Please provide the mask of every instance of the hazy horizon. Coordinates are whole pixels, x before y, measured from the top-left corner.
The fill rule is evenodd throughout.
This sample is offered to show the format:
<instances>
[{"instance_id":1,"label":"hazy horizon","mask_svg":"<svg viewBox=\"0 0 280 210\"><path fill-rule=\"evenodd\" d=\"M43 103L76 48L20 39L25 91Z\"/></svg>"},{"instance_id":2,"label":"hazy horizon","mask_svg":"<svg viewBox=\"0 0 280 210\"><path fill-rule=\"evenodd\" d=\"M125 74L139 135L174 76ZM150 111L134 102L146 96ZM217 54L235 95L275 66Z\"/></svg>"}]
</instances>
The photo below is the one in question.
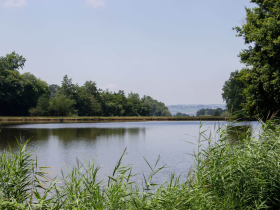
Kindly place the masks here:
<instances>
[{"instance_id":1,"label":"hazy horizon","mask_svg":"<svg viewBox=\"0 0 280 210\"><path fill-rule=\"evenodd\" d=\"M243 38L236 37L232 27L241 25L241 21L245 16L244 6L253 6L249 1L233 0L223 1L219 0L209 1L204 0L200 1L168 0L157 1L101 0L59 0L0 0L0 23L2 32L0 36L1 40L0 56L4 56L8 53L15 51L27 59L26 66L20 73L29 72L51 84L60 84L65 73L73 79L73 83L83 84L87 80L96 81L98 88L107 89L113 91L124 90L126 94L132 91L140 94L140 96L147 95L168 105L187 104L224 104L221 95L224 82L229 78L230 72L243 68L237 56L240 50L246 48Z\"/></svg>"}]
</instances>

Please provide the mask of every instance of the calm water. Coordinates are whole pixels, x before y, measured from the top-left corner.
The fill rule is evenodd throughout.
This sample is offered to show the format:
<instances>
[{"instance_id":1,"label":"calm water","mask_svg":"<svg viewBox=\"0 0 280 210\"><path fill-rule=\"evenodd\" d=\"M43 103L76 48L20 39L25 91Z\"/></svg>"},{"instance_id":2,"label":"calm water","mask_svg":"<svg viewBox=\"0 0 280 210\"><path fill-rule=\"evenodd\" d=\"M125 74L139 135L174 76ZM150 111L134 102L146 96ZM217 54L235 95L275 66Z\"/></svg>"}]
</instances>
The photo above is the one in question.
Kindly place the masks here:
<instances>
[{"instance_id":1,"label":"calm water","mask_svg":"<svg viewBox=\"0 0 280 210\"><path fill-rule=\"evenodd\" d=\"M73 123L65 124L61 123L49 124L32 124L2 125L2 129L0 133L0 151L2 151L10 146L16 149L16 142L15 137L24 141L32 137L29 143L29 150L35 150L38 158L38 165L51 167L52 172L52 176L59 175L61 169L70 168L76 164L76 158L82 161L85 157L88 160L94 160L102 168L99 175L100 178L107 177L104 175L110 175L117 161L126 147L128 152L123 164L133 164L134 173L148 173L149 169L143 158L144 157L153 165L160 154L160 158L159 166L167 165L168 167L158 176L156 181L167 180L171 171L176 171L176 174L186 175L193 163L193 158L186 153L192 153L197 150L197 139L199 132L200 122L186 121L188 122L176 121L167 122L125 122L103 123ZM203 130L208 129L214 130L214 127L226 123L224 122L203 122ZM249 122L253 127L257 127L258 122Z\"/></svg>"}]
</instances>

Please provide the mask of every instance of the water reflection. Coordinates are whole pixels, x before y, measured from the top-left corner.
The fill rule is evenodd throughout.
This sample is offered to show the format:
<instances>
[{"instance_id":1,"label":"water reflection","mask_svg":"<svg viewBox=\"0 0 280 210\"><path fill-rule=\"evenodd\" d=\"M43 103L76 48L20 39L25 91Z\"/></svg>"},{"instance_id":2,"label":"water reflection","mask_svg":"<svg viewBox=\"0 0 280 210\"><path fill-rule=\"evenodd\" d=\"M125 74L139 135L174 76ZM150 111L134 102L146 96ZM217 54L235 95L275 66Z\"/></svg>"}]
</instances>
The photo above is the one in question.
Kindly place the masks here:
<instances>
[{"instance_id":1,"label":"water reflection","mask_svg":"<svg viewBox=\"0 0 280 210\"><path fill-rule=\"evenodd\" d=\"M50 139L56 138L60 141L68 144L72 142L82 141L85 142L92 142L96 140L102 138L100 139L107 140L112 138L116 138L119 140L124 139L124 135L134 139L141 134L145 136L145 128L75 128L77 129L70 128L48 129L17 129L13 128L5 127L1 133L0 131L0 150L7 149L10 145L12 148L16 148L17 143L16 139L20 140L23 143L30 139L30 145L37 143L43 144Z\"/></svg>"},{"instance_id":2,"label":"water reflection","mask_svg":"<svg viewBox=\"0 0 280 210\"><path fill-rule=\"evenodd\" d=\"M150 169L143 158L144 156L150 164L154 165L159 155L162 156L158 166L168 165L168 167L156 176L154 181L163 181L169 178L169 172L176 171L177 174L186 175L193 164L193 157L186 154L193 154L197 149L197 138L199 134L201 123L197 121L167 121L165 122L141 122L87 123L73 123L69 124L63 123L59 124L33 124L3 125L0 135L0 152L4 149L8 149L8 144L17 149L15 137L22 138L23 142L32 137L28 145L28 149L36 151L39 166L47 166L51 167L53 176L59 175L61 170L66 168L71 169L76 163L76 157L80 160L86 159L90 161L94 160L101 168L99 175L101 179L112 173L116 163L127 146L128 155L124 159L123 164L133 164L133 173L140 173L150 174ZM243 126L236 128L228 128L229 133L235 141L239 132L244 130ZM216 122L204 122L203 129L209 129L213 131L216 126ZM204 146L206 147L207 143L203 142ZM255 122L252 126L255 127Z\"/></svg>"}]
</instances>

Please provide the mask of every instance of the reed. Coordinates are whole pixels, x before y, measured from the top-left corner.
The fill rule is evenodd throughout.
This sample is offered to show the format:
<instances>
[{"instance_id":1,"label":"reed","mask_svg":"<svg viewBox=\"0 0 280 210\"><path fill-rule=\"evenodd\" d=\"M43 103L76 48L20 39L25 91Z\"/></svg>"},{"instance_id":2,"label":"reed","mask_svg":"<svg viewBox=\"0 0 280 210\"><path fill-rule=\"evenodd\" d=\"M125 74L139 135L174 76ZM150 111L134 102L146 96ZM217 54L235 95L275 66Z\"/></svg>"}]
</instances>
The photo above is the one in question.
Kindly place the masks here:
<instances>
[{"instance_id":1,"label":"reed","mask_svg":"<svg viewBox=\"0 0 280 210\"><path fill-rule=\"evenodd\" d=\"M32 153L26 152L26 143L22 147L19 143L19 152L10 151L2 153L0 159L0 209L279 209L280 201L280 126L272 121L263 124L260 134L255 137L250 135L250 129L244 129L246 133L236 137L237 143L232 145L232 139L229 135L226 128L218 127L213 135L206 135L208 131L201 131L198 140L198 148L194 156L194 164L185 180L173 173L165 183L155 183L152 177L162 169L157 166L158 160L154 167L147 162L150 172L149 176L143 175L143 187L133 181L132 166L122 166L122 161L126 154L126 149L117 163L112 175L108 176L108 182L98 181L97 176L99 169L94 162L86 162L82 164L78 159L76 165L60 179L49 180L44 168L39 168L36 163L36 158L32 158ZM207 141L208 145L205 149L202 145L202 141Z\"/></svg>"}]
</instances>

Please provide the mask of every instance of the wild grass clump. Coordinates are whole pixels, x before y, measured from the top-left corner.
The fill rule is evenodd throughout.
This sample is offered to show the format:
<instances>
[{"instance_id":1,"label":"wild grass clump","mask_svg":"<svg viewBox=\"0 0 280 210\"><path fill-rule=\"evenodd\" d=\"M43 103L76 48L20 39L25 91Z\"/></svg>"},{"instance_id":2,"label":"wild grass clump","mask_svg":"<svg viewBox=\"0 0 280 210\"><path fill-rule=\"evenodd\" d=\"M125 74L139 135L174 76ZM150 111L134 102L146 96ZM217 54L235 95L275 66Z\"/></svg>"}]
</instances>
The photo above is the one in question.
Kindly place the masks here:
<instances>
[{"instance_id":1,"label":"wild grass clump","mask_svg":"<svg viewBox=\"0 0 280 210\"><path fill-rule=\"evenodd\" d=\"M143 185L139 186L133 179L132 167L120 165L125 155L125 150L116 166L112 175L108 177L108 182L98 181L97 176L99 169L92 161L84 164L77 160L77 165L59 180L57 179L51 180L47 178L46 169L37 167L36 160L31 154L26 152L26 144L20 147L20 152L2 152L0 159L0 209L279 209L280 201L280 126L272 121L262 125L261 133L252 137L250 128L239 132L236 128L230 127L218 128L214 136L206 136L206 131L201 132L198 143L198 150L194 156L194 165L192 169L184 180L172 173L169 180L163 183L154 183L153 178L162 168L158 168L156 163L153 168L147 161L150 172L149 176L143 175ZM205 149L202 145L202 141L207 141L208 145ZM235 135L230 134L235 131Z\"/></svg>"}]
</instances>

